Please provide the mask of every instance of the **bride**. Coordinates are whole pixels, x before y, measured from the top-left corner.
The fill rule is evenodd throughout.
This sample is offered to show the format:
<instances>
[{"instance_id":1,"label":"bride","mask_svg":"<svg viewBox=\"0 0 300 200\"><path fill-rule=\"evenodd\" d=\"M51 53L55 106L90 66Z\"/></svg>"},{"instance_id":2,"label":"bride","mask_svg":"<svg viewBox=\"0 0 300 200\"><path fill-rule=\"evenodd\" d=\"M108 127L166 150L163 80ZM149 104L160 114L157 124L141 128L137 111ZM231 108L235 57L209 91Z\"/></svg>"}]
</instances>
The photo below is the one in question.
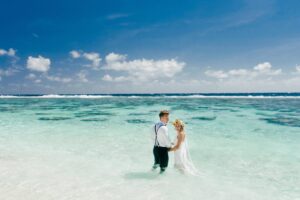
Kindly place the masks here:
<instances>
[{"instance_id":1,"label":"bride","mask_svg":"<svg viewBox=\"0 0 300 200\"><path fill-rule=\"evenodd\" d=\"M175 142L175 146L174 146L168 151L174 151L174 166L180 171L185 174L198 175L200 175L198 171L195 167L191 159L188 148L186 135L184 131L184 124L181 120L177 119L173 122L173 124L177 132L177 136Z\"/></svg>"}]
</instances>

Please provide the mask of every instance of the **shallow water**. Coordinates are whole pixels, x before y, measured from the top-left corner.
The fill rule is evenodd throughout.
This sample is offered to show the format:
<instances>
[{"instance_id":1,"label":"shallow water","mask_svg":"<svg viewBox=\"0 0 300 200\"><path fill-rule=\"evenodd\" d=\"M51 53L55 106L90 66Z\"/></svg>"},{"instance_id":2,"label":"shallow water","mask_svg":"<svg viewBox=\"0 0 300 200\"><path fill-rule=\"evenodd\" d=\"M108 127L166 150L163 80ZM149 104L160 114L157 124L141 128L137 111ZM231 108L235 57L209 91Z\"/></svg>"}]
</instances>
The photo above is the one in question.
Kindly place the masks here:
<instances>
[{"instance_id":1,"label":"shallow water","mask_svg":"<svg viewBox=\"0 0 300 200\"><path fill-rule=\"evenodd\" d=\"M259 99L245 98L189 98L153 97L149 96L134 98L118 96L105 98L0 98L0 199L143 199L193 199L252 200L281 199L291 200L300 199L300 99L278 98ZM152 146L149 135L153 123L158 120L157 114L162 108L171 110L171 121L178 117L187 123L186 129L191 155L196 166L201 172L201 177L190 177L177 172L172 166L172 154L167 172L163 176L150 171L153 160L152 155ZM175 137L173 128L169 126L171 137Z\"/></svg>"}]
</instances>

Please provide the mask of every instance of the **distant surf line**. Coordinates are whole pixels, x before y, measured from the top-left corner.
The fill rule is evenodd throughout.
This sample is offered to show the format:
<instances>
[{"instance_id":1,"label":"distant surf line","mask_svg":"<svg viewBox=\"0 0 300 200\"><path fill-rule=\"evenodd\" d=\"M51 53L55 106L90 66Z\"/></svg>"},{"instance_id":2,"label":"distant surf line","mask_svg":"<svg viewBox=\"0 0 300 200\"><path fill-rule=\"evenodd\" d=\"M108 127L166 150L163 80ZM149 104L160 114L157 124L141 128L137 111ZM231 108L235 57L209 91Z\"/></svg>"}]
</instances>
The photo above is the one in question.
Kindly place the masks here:
<instances>
[{"instance_id":1,"label":"distant surf line","mask_svg":"<svg viewBox=\"0 0 300 200\"><path fill-rule=\"evenodd\" d=\"M115 97L122 98L214 98L243 99L241 98L251 99L280 98L300 98L300 93L285 93L279 92L281 93L152 93L138 94L134 93L122 94L23 94L11 95L7 94L0 95L0 98L43 98L47 99L66 98L96 99L101 98L117 98Z\"/></svg>"}]
</instances>

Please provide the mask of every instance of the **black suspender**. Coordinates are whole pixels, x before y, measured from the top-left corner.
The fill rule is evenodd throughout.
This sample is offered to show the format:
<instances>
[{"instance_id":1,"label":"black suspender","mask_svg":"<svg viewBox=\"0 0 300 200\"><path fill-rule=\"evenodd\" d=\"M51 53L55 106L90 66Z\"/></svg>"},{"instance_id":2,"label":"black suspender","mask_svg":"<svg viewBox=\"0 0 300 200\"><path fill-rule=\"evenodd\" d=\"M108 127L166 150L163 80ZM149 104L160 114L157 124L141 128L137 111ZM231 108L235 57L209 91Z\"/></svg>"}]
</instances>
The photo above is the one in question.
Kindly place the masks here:
<instances>
[{"instance_id":1,"label":"black suspender","mask_svg":"<svg viewBox=\"0 0 300 200\"><path fill-rule=\"evenodd\" d=\"M158 129L157 131L156 126L155 124L154 128L156 136L155 137L155 146L159 146L159 144L157 138L157 133Z\"/></svg>"},{"instance_id":2,"label":"black suspender","mask_svg":"<svg viewBox=\"0 0 300 200\"><path fill-rule=\"evenodd\" d=\"M155 124L154 128L156 136L155 139L155 146L159 146L159 143L157 139L157 135L159 128L160 128L165 125L160 125L157 130L156 126L157 128L157 124Z\"/></svg>"}]
</instances>

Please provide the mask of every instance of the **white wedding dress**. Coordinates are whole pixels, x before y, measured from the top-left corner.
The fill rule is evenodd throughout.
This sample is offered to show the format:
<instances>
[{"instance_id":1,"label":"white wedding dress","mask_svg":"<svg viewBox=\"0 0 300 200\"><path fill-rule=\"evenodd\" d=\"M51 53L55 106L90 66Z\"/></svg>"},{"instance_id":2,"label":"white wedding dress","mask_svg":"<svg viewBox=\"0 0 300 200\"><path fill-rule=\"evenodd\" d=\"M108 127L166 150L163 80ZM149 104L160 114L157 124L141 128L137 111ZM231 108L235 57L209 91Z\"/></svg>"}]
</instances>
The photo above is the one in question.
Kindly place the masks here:
<instances>
[{"instance_id":1,"label":"white wedding dress","mask_svg":"<svg viewBox=\"0 0 300 200\"><path fill-rule=\"evenodd\" d=\"M180 146L174 153L174 167L178 169L180 171L185 174L195 175L199 175L199 173L197 169L195 167L191 159L191 158L188 147L186 135ZM177 136L174 142L177 144Z\"/></svg>"}]
</instances>

